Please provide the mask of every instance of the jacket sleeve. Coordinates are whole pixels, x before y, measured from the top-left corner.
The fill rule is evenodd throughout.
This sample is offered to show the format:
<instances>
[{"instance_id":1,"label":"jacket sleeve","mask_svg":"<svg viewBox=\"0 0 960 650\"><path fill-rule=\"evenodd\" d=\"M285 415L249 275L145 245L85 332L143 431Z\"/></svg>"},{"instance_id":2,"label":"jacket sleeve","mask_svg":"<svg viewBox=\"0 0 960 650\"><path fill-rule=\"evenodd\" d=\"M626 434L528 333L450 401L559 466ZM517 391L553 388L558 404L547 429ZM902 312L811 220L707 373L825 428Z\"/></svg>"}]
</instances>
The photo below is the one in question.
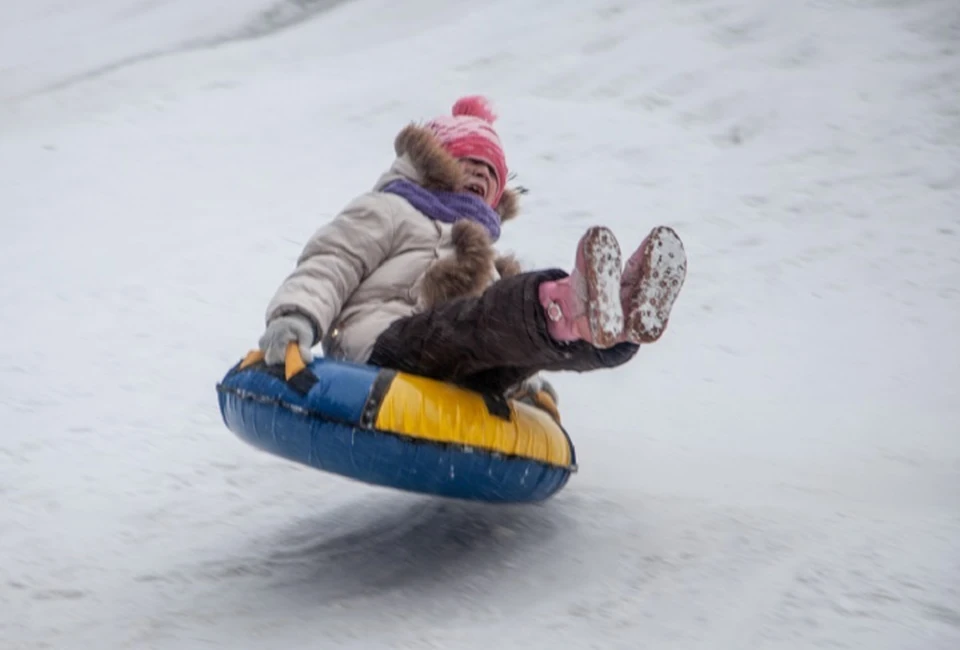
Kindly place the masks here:
<instances>
[{"instance_id":1,"label":"jacket sleeve","mask_svg":"<svg viewBox=\"0 0 960 650\"><path fill-rule=\"evenodd\" d=\"M393 210L386 201L374 194L366 194L351 202L332 221L318 229L307 242L297 261L296 269L285 279L268 305L266 313L267 323L278 317L294 313L304 315L313 323L316 344L328 330L351 295L365 277L382 263L393 247L396 225Z\"/></svg>"}]
</instances>

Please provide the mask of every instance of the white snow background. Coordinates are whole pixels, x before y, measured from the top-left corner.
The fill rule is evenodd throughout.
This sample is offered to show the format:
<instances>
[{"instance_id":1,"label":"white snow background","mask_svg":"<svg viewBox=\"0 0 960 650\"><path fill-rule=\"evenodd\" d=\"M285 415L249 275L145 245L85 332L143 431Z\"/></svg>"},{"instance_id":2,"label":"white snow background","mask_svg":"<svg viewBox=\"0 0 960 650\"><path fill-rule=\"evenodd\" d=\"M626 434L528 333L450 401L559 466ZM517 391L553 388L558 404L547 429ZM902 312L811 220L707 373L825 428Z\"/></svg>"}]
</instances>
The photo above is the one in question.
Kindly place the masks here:
<instances>
[{"instance_id":1,"label":"white snow background","mask_svg":"<svg viewBox=\"0 0 960 650\"><path fill-rule=\"evenodd\" d=\"M844 648L946 650L960 648L960 6L947 0L411 1L33 0L0 6L0 648L65 648L495 648L714 649ZM407 123L447 112L457 96L484 92L495 102L510 167L530 192L500 243L530 266L570 266L577 238L589 224L609 224L629 250L658 222L676 227L690 254L689 276L666 335L626 366L607 372L553 375L581 469L557 497L537 506L495 507L410 495L363 485L271 457L242 443L221 424L213 386L257 342L265 304L311 232L372 183L392 158L393 137Z\"/></svg>"}]
</instances>

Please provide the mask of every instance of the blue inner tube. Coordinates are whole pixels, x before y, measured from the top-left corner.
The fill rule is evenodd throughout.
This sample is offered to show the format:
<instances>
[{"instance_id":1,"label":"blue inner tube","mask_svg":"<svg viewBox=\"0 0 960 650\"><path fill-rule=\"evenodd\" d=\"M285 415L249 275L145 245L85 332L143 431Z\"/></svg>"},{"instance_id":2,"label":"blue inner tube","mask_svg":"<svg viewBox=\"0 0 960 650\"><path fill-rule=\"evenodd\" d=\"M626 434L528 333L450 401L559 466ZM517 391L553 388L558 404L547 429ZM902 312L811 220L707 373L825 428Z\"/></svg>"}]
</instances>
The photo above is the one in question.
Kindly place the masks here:
<instances>
[{"instance_id":1,"label":"blue inner tube","mask_svg":"<svg viewBox=\"0 0 960 650\"><path fill-rule=\"evenodd\" d=\"M227 427L243 440L257 448L286 459L369 484L453 498L505 503L543 501L558 492L577 468L574 448L567 432L546 413L527 404L490 398L441 382L388 369L319 358L298 368L265 365L260 355L253 353L230 369L217 387L220 412Z\"/></svg>"}]
</instances>

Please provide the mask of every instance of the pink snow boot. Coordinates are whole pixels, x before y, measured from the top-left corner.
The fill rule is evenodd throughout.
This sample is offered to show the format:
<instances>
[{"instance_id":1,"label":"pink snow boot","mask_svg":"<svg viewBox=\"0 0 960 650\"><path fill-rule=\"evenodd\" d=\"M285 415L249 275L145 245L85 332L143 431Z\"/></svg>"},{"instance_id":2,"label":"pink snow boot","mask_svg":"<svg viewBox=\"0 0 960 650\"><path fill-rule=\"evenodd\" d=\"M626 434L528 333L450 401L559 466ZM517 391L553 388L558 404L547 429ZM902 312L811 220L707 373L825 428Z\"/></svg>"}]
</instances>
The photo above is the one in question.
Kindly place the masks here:
<instances>
[{"instance_id":1,"label":"pink snow boot","mask_svg":"<svg viewBox=\"0 0 960 650\"><path fill-rule=\"evenodd\" d=\"M597 347L606 348L624 340L624 320L620 296L622 259L619 245L613 233L605 227L592 227L581 237L577 249L574 268L569 276L561 280L544 282L539 286L539 299L546 313L548 330L553 339L565 342L584 340Z\"/></svg>"},{"instance_id":2,"label":"pink snow boot","mask_svg":"<svg viewBox=\"0 0 960 650\"><path fill-rule=\"evenodd\" d=\"M684 283L687 266L687 261L683 244L676 232L667 226L658 226L651 231L627 262L623 273L620 294L625 316L625 337L633 343L650 343L659 339L667 326L672 307Z\"/></svg>"}]
</instances>

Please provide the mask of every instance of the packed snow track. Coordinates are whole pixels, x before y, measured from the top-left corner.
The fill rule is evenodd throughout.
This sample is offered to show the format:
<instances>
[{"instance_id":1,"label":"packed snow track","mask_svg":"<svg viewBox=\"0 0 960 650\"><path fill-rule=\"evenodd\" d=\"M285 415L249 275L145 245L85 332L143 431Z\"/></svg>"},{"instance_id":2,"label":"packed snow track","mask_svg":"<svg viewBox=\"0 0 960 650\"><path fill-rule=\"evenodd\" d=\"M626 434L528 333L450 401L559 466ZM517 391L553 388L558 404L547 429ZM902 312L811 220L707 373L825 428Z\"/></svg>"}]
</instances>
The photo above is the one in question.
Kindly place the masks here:
<instances>
[{"instance_id":1,"label":"packed snow track","mask_svg":"<svg viewBox=\"0 0 960 650\"><path fill-rule=\"evenodd\" d=\"M548 0L285 2L266 0L33 0L0 7L0 222L0 648L180 649L575 648L956 650L960 640L960 8L956 0L770 2L762 0L606 1ZM259 339L265 305L313 230L369 186L392 160L394 135L407 124L446 112L458 96L482 92L494 100L510 168L530 191L500 242L529 266L570 266L578 237L589 225L606 224L629 249L657 223L676 228L689 256L689 274L664 337L622 369L552 376L581 469L557 497L539 506L489 507L380 490L289 463L250 448L225 429L218 413L214 383Z\"/></svg>"}]
</instances>

